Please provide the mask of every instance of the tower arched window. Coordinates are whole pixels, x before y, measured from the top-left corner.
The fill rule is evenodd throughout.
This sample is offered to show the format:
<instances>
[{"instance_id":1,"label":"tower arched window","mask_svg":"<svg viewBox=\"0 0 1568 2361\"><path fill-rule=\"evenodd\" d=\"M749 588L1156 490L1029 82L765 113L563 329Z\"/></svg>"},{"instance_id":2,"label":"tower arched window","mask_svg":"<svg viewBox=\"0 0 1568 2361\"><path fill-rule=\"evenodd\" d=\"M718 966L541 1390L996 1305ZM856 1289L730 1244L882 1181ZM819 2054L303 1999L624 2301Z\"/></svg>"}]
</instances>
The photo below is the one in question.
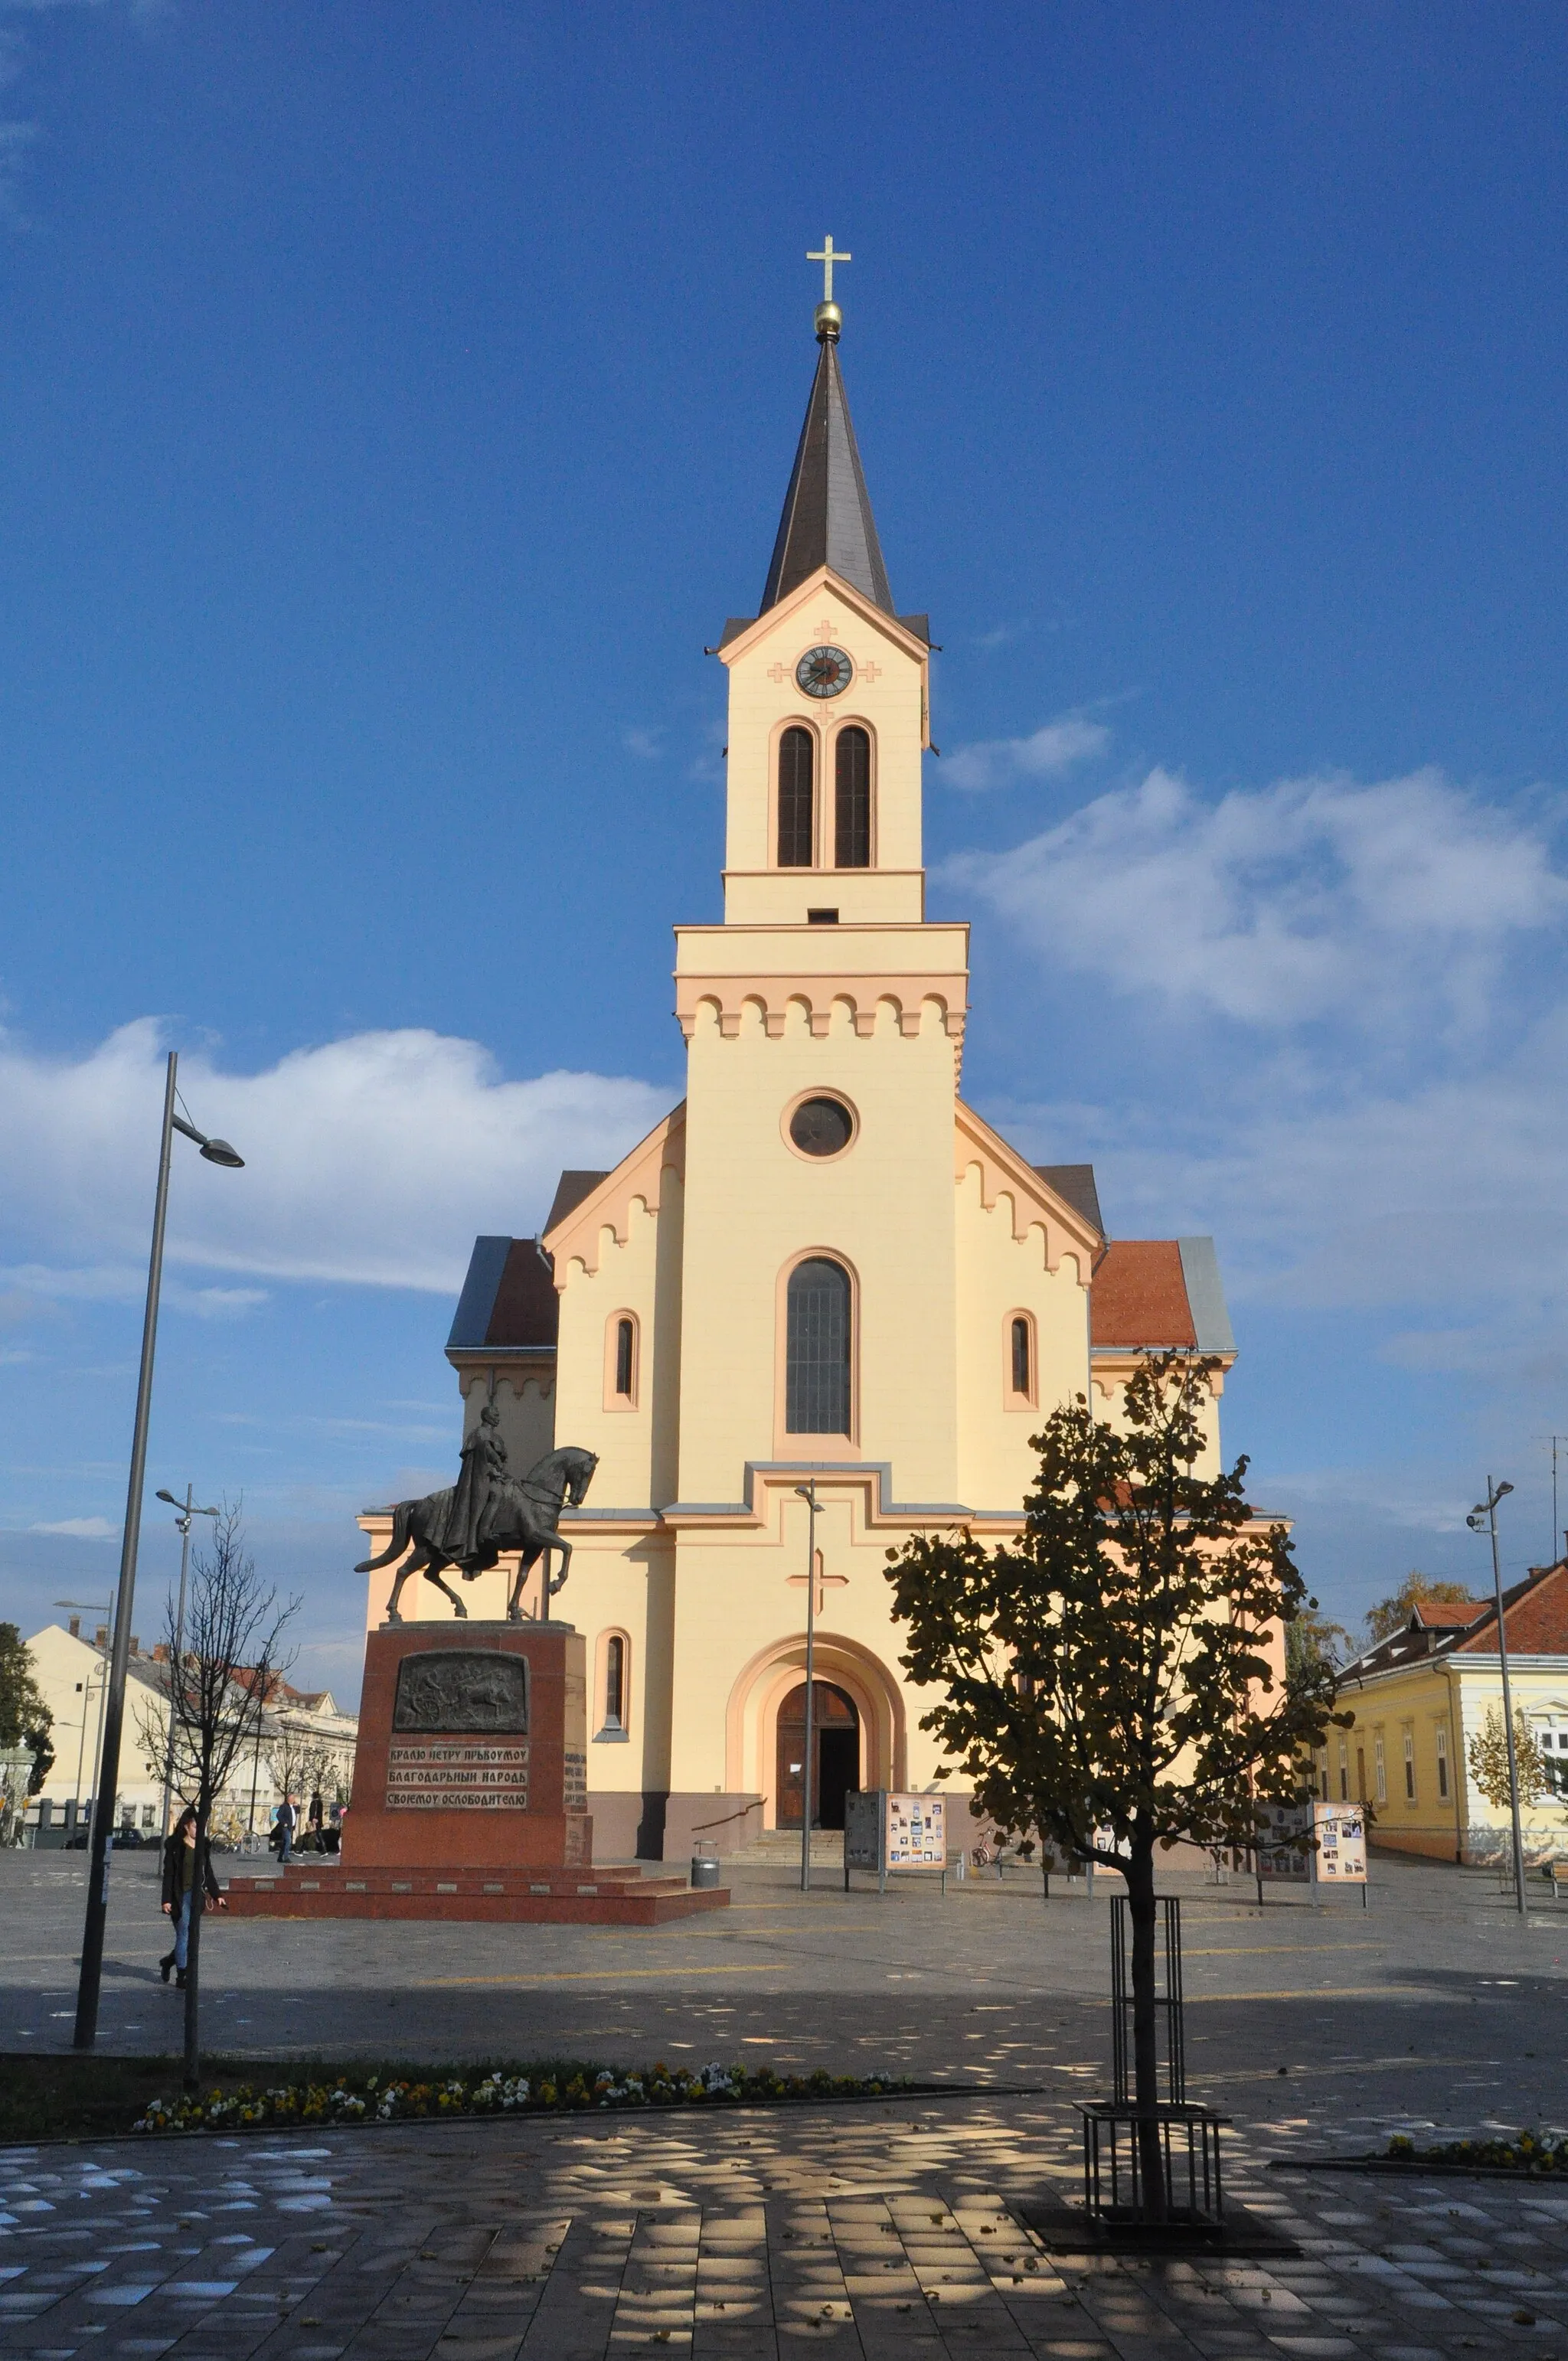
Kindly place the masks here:
<instances>
[{"instance_id":1,"label":"tower arched window","mask_svg":"<svg viewBox=\"0 0 1568 2361\"><path fill-rule=\"evenodd\" d=\"M869 732L856 724L840 730L835 746L835 865L839 869L869 867L871 861L871 748Z\"/></svg>"},{"instance_id":2,"label":"tower arched window","mask_svg":"<svg viewBox=\"0 0 1568 2361\"><path fill-rule=\"evenodd\" d=\"M778 744L777 859L780 867L809 867L813 864L814 774L815 742L811 731L794 725L784 731Z\"/></svg>"},{"instance_id":3,"label":"tower arched window","mask_svg":"<svg viewBox=\"0 0 1568 2361\"><path fill-rule=\"evenodd\" d=\"M1008 1408L1019 1411L1035 1407L1038 1398L1038 1359L1036 1321L1031 1313L1020 1308L1008 1315L1005 1343L1006 1356L1005 1401Z\"/></svg>"},{"instance_id":4,"label":"tower arched window","mask_svg":"<svg viewBox=\"0 0 1568 2361\"><path fill-rule=\"evenodd\" d=\"M841 1264L825 1257L811 1257L795 1266L787 1283L786 1345L786 1430L792 1433L849 1434L850 1431L852 1295L850 1278Z\"/></svg>"}]
</instances>

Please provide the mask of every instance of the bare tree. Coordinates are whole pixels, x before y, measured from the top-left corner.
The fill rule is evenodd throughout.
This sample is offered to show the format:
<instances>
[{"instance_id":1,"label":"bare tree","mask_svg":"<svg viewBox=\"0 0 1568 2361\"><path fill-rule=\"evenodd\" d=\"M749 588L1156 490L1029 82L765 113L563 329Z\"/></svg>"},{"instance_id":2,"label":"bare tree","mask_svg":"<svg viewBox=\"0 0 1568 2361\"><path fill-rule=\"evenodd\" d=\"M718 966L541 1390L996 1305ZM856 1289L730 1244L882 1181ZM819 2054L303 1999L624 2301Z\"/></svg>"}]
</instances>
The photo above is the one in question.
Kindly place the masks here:
<instances>
[{"instance_id":1,"label":"bare tree","mask_svg":"<svg viewBox=\"0 0 1568 2361\"><path fill-rule=\"evenodd\" d=\"M207 1843L213 1808L243 1751L258 1738L269 1694L294 1661L282 1651L282 1635L301 1602L296 1598L280 1609L275 1589L263 1587L243 1538L239 1507L225 1504L208 1549L194 1554L181 1648L177 1644L172 1601L168 1608L169 1692L175 1788L196 1813L196 1882L188 1929L185 2009L184 2080L190 2089L199 2081L200 1936Z\"/></svg>"}]
</instances>

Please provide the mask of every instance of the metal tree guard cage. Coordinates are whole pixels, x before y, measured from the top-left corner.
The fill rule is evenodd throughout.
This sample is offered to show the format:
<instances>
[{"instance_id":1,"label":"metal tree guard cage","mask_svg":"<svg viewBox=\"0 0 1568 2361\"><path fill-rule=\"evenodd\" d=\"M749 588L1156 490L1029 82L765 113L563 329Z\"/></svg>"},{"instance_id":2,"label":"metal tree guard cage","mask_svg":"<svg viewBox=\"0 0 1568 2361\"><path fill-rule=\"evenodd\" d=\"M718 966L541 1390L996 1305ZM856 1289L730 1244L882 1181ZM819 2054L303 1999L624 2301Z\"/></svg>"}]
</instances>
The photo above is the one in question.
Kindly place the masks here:
<instances>
[{"instance_id":1,"label":"metal tree guard cage","mask_svg":"<svg viewBox=\"0 0 1568 2361\"><path fill-rule=\"evenodd\" d=\"M1157 1991L1156 2008L1165 2022L1168 2103L1177 2106L1185 2102L1185 2055L1179 1898L1161 1896L1157 1905L1164 1925L1164 1991ZM1124 2107L1130 2102L1133 1997L1131 1986L1128 1902L1124 1894L1113 1900L1111 1916L1113 2097L1116 2103Z\"/></svg>"},{"instance_id":2,"label":"metal tree guard cage","mask_svg":"<svg viewBox=\"0 0 1568 2361\"><path fill-rule=\"evenodd\" d=\"M1163 1934L1163 1987L1156 1992L1157 2024L1164 2021L1167 2098L1155 2103L1164 2188L1163 2216L1176 2240L1221 2228L1224 2215L1220 2147L1221 2117L1210 2108L1187 2103L1179 1898L1161 1896L1157 1903ZM1113 2231L1147 2225L1149 2206L1138 2132L1147 2117L1134 2095L1130 1922L1128 1897L1116 1896L1111 1909L1113 2097L1082 2106L1085 2210Z\"/></svg>"}]
</instances>

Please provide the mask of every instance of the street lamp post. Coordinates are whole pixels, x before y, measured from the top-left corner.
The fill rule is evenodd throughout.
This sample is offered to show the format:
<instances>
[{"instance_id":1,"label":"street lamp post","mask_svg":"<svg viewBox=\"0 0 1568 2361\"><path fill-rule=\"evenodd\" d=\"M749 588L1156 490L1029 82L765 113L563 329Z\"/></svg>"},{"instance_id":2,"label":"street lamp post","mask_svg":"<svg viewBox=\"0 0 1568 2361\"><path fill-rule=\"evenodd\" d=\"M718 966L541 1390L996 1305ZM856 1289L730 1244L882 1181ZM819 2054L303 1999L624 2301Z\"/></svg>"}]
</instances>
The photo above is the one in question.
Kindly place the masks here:
<instances>
[{"instance_id":1,"label":"street lamp post","mask_svg":"<svg viewBox=\"0 0 1568 2361\"><path fill-rule=\"evenodd\" d=\"M186 1604L190 1539L193 1516L197 1514L214 1519L222 1513L218 1508L193 1508L193 1486L188 1481L186 1499L181 1505L168 1489L159 1489L157 1498L180 1510L174 1522L181 1536L181 1558L176 1624L174 1662L170 1668L167 1719L166 1759L163 1790L161 1827L165 1837L169 1834L175 1735L174 1684L182 1658L183 1623Z\"/></svg>"},{"instance_id":2,"label":"street lamp post","mask_svg":"<svg viewBox=\"0 0 1568 2361\"><path fill-rule=\"evenodd\" d=\"M1488 1475L1486 1500L1472 1510L1466 1521L1473 1531L1489 1531L1492 1558L1511 1815L1516 1905L1521 1917L1527 1916L1517 1756L1496 1517L1497 1504L1515 1488L1507 1481L1495 1485Z\"/></svg>"},{"instance_id":3,"label":"street lamp post","mask_svg":"<svg viewBox=\"0 0 1568 2361\"><path fill-rule=\"evenodd\" d=\"M817 1589L816 1521L819 1510L814 1477L808 1486L795 1486L796 1494L808 1503L808 1545L806 1573L806 1641L805 1738L803 1759L803 1811L801 1890L807 1893L810 1887L810 1856L814 1780L813 1776L815 1614Z\"/></svg>"},{"instance_id":4,"label":"street lamp post","mask_svg":"<svg viewBox=\"0 0 1568 2361\"><path fill-rule=\"evenodd\" d=\"M173 1131L194 1140L205 1159L233 1170L244 1162L228 1142L206 1137L176 1113L177 1052L169 1052L155 1207L130 1469L96 1796L93 1818L82 1956L73 2041L76 2049L92 2048L96 2034L105 1926L111 1840L116 1794L147 1449Z\"/></svg>"}]
</instances>

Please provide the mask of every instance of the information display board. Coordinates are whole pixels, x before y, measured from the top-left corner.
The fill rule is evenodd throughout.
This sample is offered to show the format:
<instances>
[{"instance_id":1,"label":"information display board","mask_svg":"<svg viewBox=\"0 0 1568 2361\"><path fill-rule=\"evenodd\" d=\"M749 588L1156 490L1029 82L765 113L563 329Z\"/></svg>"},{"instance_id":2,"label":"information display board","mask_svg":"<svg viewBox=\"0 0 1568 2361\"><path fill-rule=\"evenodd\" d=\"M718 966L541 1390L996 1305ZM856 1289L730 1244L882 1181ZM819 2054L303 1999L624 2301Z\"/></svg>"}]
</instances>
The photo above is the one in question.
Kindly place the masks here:
<instances>
[{"instance_id":1,"label":"information display board","mask_svg":"<svg viewBox=\"0 0 1568 2361\"><path fill-rule=\"evenodd\" d=\"M1318 1801L1312 1806L1317 1851L1312 1856L1314 1883L1365 1885L1367 1878L1365 1817L1361 1806Z\"/></svg>"},{"instance_id":2,"label":"information display board","mask_svg":"<svg viewBox=\"0 0 1568 2361\"><path fill-rule=\"evenodd\" d=\"M1269 1805L1260 1807L1255 1861L1259 1882L1316 1887L1367 1884L1365 1818L1361 1806L1315 1801L1296 1806Z\"/></svg>"},{"instance_id":3,"label":"information display board","mask_svg":"<svg viewBox=\"0 0 1568 2361\"><path fill-rule=\"evenodd\" d=\"M893 1871L933 1868L945 1871L947 1861L946 1798L940 1795L866 1791L850 1793L846 1799L844 1865L846 1888L850 1869L874 1871L882 1881Z\"/></svg>"},{"instance_id":4,"label":"information display board","mask_svg":"<svg viewBox=\"0 0 1568 2361\"><path fill-rule=\"evenodd\" d=\"M1290 1806L1272 1804L1259 1806L1255 1859L1258 1876L1263 1882L1306 1885L1311 1881L1312 1854L1300 1840L1311 1833L1312 1807L1307 1805Z\"/></svg>"},{"instance_id":5,"label":"information display board","mask_svg":"<svg viewBox=\"0 0 1568 2361\"><path fill-rule=\"evenodd\" d=\"M887 1794L885 1797L885 1857L888 1869L914 1867L945 1867L947 1859L945 1798L939 1795Z\"/></svg>"}]
</instances>

